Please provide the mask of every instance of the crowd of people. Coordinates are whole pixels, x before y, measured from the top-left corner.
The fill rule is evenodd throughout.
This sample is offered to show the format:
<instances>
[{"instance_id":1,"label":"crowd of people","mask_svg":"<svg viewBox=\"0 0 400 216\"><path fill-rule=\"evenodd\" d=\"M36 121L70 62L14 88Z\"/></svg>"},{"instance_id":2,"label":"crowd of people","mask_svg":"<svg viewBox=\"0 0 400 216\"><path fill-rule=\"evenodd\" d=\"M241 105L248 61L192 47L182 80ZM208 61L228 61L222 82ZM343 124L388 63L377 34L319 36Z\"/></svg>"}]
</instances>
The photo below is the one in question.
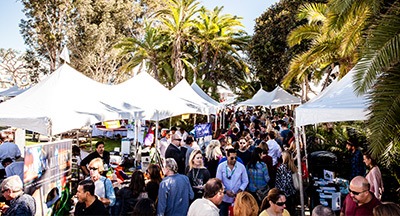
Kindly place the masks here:
<instances>
[{"instance_id":1,"label":"crowd of people","mask_svg":"<svg viewBox=\"0 0 400 216\"><path fill-rule=\"evenodd\" d=\"M130 182L126 187L116 186L106 175L110 160L110 153L104 150L105 142L96 142L96 151L81 158L80 166L87 177L78 184L73 215L188 215L192 216L209 215L236 215L253 216L296 215L299 194L294 183L293 175L298 169L293 161L297 157L304 159L303 155L297 155L293 127L293 119L287 115L282 118L257 111L251 112L232 112L227 115L227 129L218 129L207 146L199 146L193 137L181 128L172 127L160 140L158 150L161 156L162 164L152 164L145 170L136 169L131 175ZM347 144L352 157L351 162L353 167L354 175L350 183L349 193L344 201L341 215L381 215L386 212L397 211L398 206L392 203L381 203L383 185L380 171L375 160L368 154L360 154L354 141L349 140ZM6 215L16 215L11 213L12 209L20 209L21 202L25 202L23 211L36 212L33 198L22 192L22 185L13 186L11 178L15 179L15 175L6 179L1 185L2 194L8 200L21 200L1 207L0 210ZM313 215L335 215L332 210L324 206L318 206L313 209ZM371 168L366 177L361 173L365 166ZM303 173L302 178L308 178L307 173Z\"/></svg>"}]
</instances>

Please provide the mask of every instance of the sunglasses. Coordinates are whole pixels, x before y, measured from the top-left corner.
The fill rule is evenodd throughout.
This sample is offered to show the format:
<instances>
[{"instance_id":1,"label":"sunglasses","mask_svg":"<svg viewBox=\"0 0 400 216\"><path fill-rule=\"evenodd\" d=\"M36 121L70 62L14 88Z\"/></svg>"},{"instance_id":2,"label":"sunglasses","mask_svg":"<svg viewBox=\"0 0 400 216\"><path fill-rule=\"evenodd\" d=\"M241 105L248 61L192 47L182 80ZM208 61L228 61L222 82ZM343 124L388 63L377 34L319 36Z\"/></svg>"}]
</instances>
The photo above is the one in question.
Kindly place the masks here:
<instances>
[{"instance_id":1,"label":"sunglasses","mask_svg":"<svg viewBox=\"0 0 400 216\"><path fill-rule=\"evenodd\" d=\"M89 170L93 170L94 171L98 170L98 168L93 167L89 167Z\"/></svg>"},{"instance_id":2,"label":"sunglasses","mask_svg":"<svg viewBox=\"0 0 400 216\"><path fill-rule=\"evenodd\" d=\"M360 192L352 191L350 188L348 189L350 193L354 194L356 196L360 194L361 193L363 193L369 190L365 190Z\"/></svg>"},{"instance_id":3,"label":"sunglasses","mask_svg":"<svg viewBox=\"0 0 400 216\"><path fill-rule=\"evenodd\" d=\"M241 142L238 144L246 144L246 142Z\"/></svg>"},{"instance_id":4,"label":"sunglasses","mask_svg":"<svg viewBox=\"0 0 400 216\"><path fill-rule=\"evenodd\" d=\"M276 202L275 204L278 206L283 206L287 203L285 202Z\"/></svg>"},{"instance_id":5,"label":"sunglasses","mask_svg":"<svg viewBox=\"0 0 400 216\"><path fill-rule=\"evenodd\" d=\"M238 158L236 157L230 157L230 160L236 160Z\"/></svg>"},{"instance_id":6,"label":"sunglasses","mask_svg":"<svg viewBox=\"0 0 400 216\"><path fill-rule=\"evenodd\" d=\"M2 194L8 191L8 189L3 189L5 190L1 190L1 192Z\"/></svg>"},{"instance_id":7,"label":"sunglasses","mask_svg":"<svg viewBox=\"0 0 400 216\"><path fill-rule=\"evenodd\" d=\"M181 139L175 139L173 140L181 141Z\"/></svg>"}]
</instances>

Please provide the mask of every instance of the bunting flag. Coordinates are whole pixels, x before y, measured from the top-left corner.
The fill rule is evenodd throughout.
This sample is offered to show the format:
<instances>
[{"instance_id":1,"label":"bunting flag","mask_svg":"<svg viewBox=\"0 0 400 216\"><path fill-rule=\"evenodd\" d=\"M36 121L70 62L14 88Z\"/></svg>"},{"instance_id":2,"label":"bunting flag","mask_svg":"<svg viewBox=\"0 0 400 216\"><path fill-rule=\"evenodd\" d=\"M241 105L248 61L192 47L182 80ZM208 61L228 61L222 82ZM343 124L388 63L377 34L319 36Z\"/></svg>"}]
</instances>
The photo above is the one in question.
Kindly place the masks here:
<instances>
[{"instance_id":1,"label":"bunting flag","mask_svg":"<svg viewBox=\"0 0 400 216\"><path fill-rule=\"evenodd\" d=\"M211 127L211 123L207 123L203 124L195 125L195 130L196 138L204 137L207 136L211 136L212 134Z\"/></svg>"}]
</instances>

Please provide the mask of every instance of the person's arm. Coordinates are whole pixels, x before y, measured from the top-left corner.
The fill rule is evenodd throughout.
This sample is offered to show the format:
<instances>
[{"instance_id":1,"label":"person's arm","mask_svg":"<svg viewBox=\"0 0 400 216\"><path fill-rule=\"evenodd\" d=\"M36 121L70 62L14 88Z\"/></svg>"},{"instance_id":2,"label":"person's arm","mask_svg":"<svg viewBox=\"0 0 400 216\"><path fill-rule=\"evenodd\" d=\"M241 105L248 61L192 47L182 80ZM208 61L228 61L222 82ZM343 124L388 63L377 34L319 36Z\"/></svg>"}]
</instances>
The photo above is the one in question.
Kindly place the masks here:
<instances>
[{"instance_id":1,"label":"person's arm","mask_svg":"<svg viewBox=\"0 0 400 216\"><path fill-rule=\"evenodd\" d=\"M105 182L106 191L107 193L106 192L106 197L109 201L109 203L108 204L103 202L105 204L110 206L114 206L116 199L115 193L111 180L107 178Z\"/></svg>"},{"instance_id":2,"label":"person's arm","mask_svg":"<svg viewBox=\"0 0 400 216\"><path fill-rule=\"evenodd\" d=\"M167 204L168 193L165 182L161 182L159 188L159 193L157 207L157 216L163 216L165 213L166 208Z\"/></svg>"},{"instance_id":3,"label":"person's arm","mask_svg":"<svg viewBox=\"0 0 400 216\"><path fill-rule=\"evenodd\" d=\"M189 187L189 200L193 200L194 196L194 193L189 181L188 180L187 178L187 184L189 185L188 189Z\"/></svg>"},{"instance_id":4,"label":"person's arm","mask_svg":"<svg viewBox=\"0 0 400 216\"><path fill-rule=\"evenodd\" d=\"M240 166L242 167L241 170L242 171L241 175L240 179L241 177L241 184L239 188L239 191L237 192L240 192L240 190L243 191L245 190L249 182L249 180L246 169L244 166Z\"/></svg>"},{"instance_id":5,"label":"person's arm","mask_svg":"<svg viewBox=\"0 0 400 216\"><path fill-rule=\"evenodd\" d=\"M268 170L265 164L264 163L263 170L263 174L265 182L267 182L268 183L270 179L270 177L268 171Z\"/></svg>"},{"instance_id":6,"label":"person's arm","mask_svg":"<svg viewBox=\"0 0 400 216\"><path fill-rule=\"evenodd\" d=\"M92 158L93 160L92 156L93 158L92 154L87 155L81 162L80 165L85 175L89 175L89 172L86 166L91 160Z\"/></svg>"}]
</instances>

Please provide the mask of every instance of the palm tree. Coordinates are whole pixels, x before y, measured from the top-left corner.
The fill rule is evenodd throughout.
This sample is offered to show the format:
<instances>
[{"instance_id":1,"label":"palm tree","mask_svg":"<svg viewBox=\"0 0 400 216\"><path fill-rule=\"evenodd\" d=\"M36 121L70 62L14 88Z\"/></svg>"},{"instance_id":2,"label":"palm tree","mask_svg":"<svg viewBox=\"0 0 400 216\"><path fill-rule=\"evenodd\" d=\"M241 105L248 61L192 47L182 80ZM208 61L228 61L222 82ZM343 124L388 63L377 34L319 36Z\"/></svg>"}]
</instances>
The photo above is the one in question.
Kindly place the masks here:
<instances>
[{"instance_id":1,"label":"palm tree","mask_svg":"<svg viewBox=\"0 0 400 216\"><path fill-rule=\"evenodd\" d=\"M360 94L370 92L370 114L368 124L371 131L370 140L370 149L373 155L377 156L382 154L386 155L391 149L400 147L400 57L400 15L399 17L400 8L399 4L394 4L372 27L361 49L361 59L355 67L355 78L354 83L356 87L356 91Z\"/></svg>"},{"instance_id":2,"label":"palm tree","mask_svg":"<svg viewBox=\"0 0 400 216\"><path fill-rule=\"evenodd\" d=\"M165 0L166 5L167 3L167 8L159 11L154 15L158 16L162 16L160 20L163 24L166 30L167 34L171 36L172 43L172 47L171 64L174 70L175 84L176 84L181 80L181 76L183 69L183 59L184 55L182 47L184 42L187 38L188 34L190 30L193 25L192 17L199 11L198 7L199 3L194 0Z\"/></svg>"},{"instance_id":3,"label":"palm tree","mask_svg":"<svg viewBox=\"0 0 400 216\"><path fill-rule=\"evenodd\" d=\"M222 15L221 12L224 7L215 7L213 11L209 11L202 9L198 18L194 20L194 34L195 38L194 41L198 48L201 55L201 62L205 63L205 65L202 69L203 73L209 69L212 63L209 58L211 49L216 50L220 47L224 45L230 47L229 42L233 40L234 34L239 33L239 32L243 33L243 31L238 29L239 26L244 27L239 20L241 18L227 14ZM215 56L214 54L213 62L215 67ZM234 51L234 48L230 49Z\"/></svg>"},{"instance_id":4,"label":"palm tree","mask_svg":"<svg viewBox=\"0 0 400 216\"><path fill-rule=\"evenodd\" d=\"M358 57L357 47L361 41L363 32L367 23L368 13L368 8L364 6L363 10L357 10L358 14L352 19L347 20L340 29L332 28L329 24L333 13L330 13L328 5L320 3L309 3L300 7L298 17L300 19L307 19L308 23L298 27L289 34L288 43L291 47L306 40L310 42L310 48L306 51L295 56L290 63L288 72L284 78L283 85L288 88L290 82L294 79L303 84L303 96L307 95L306 91L308 88L308 81L309 77L318 83L324 74L325 70L333 64L340 64L339 78L343 76L356 64Z\"/></svg>"},{"instance_id":5,"label":"palm tree","mask_svg":"<svg viewBox=\"0 0 400 216\"><path fill-rule=\"evenodd\" d=\"M157 70L159 51L158 53L158 49L166 43L167 39L165 35L163 35L159 29L152 26L152 22L145 24L143 40L139 40L135 38L125 38L122 42L117 44L115 47L121 49L121 55L129 55L131 56L130 60L127 64L123 66L122 70L130 71L137 66L140 65L139 73L144 63L149 63L151 66L148 67L150 71L154 73L155 80L159 80L158 70Z\"/></svg>"}]
</instances>

